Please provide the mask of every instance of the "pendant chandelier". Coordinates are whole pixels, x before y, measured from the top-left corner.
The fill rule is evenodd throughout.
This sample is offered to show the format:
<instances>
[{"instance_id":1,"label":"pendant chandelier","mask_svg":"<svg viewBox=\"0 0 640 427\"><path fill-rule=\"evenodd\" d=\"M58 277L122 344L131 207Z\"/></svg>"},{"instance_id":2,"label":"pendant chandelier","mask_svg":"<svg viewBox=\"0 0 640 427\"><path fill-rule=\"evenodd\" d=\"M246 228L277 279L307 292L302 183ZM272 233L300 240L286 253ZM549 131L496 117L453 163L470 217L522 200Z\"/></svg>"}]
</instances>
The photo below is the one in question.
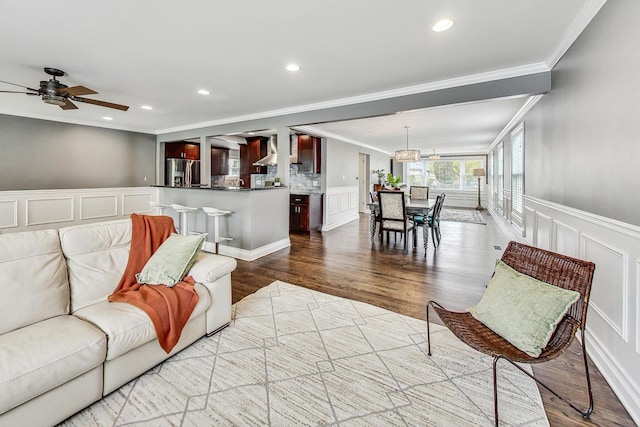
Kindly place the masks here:
<instances>
[{"instance_id":1,"label":"pendant chandelier","mask_svg":"<svg viewBox=\"0 0 640 427\"><path fill-rule=\"evenodd\" d=\"M406 139L406 149L402 150L397 150L395 153L395 161L400 162L404 162L419 161L421 155L419 150L410 150L408 147L408 140L409 126L405 126L407 136Z\"/></svg>"},{"instance_id":2,"label":"pendant chandelier","mask_svg":"<svg viewBox=\"0 0 640 427\"><path fill-rule=\"evenodd\" d=\"M428 158L430 160L438 160L440 159L440 155L437 155L435 149L433 149L433 154L429 155Z\"/></svg>"}]
</instances>

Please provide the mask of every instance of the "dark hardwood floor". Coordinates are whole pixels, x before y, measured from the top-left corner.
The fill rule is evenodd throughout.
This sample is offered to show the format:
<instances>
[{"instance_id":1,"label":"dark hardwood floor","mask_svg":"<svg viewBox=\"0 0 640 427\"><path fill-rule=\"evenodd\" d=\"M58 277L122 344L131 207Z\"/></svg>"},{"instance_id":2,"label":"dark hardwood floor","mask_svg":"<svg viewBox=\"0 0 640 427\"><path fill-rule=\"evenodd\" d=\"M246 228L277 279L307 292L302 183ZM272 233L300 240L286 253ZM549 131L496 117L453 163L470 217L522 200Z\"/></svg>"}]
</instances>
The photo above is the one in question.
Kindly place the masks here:
<instances>
[{"instance_id":1,"label":"dark hardwood floor","mask_svg":"<svg viewBox=\"0 0 640 427\"><path fill-rule=\"evenodd\" d=\"M425 321L425 303L432 298L448 308L462 311L477 303L481 297L493 271L495 259L500 257L508 241L485 210L487 225L447 222L442 222L442 243L436 250L430 245L425 256L420 232L417 250L404 253L400 234L397 242L381 247L379 241L372 242L369 238L369 216L361 214L360 219L328 232L290 235L292 246L252 262L238 261L238 268L232 273L233 303L278 279L279 280L338 296L365 302ZM568 406L541 387L541 394L551 426L631 426L635 424L594 365L590 362L595 408L590 420L585 420ZM557 390L582 406L586 403L585 383L582 368L581 347L575 341L572 347L556 360L533 366L536 375L550 384L556 384ZM434 314L432 321L440 322Z\"/></svg>"}]
</instances>

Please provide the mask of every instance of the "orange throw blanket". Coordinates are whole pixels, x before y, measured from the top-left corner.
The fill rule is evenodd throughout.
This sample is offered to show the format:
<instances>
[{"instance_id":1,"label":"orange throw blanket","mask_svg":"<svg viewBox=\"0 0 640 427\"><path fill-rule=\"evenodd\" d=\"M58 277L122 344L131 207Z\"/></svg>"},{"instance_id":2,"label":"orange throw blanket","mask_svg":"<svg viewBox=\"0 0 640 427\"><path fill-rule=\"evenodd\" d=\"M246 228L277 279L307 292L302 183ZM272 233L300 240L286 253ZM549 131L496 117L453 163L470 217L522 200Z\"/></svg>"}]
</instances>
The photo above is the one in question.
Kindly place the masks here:
<instances>
[{"instance_id":1,"label":"orange throw blanket","mask_svg":"<svg viewBox=\"0 0 640 427\"><path fill-rule=\"evenodd\" d=\"M167 216L151 216L132 214L132 233L129 258L126 268L120 281L113 293L107 298L111 302L123 302L131 304L145 311L151 319L155 328L159 343L168 354L179 340L181 333L198 301L198 296L194 289L194 279L189 275L173 287L168 287L164 285L142 285L137 282L135 275L141 271L151 256L170 235L176 232L172 218Z\"/></svg>"}]
</instances>

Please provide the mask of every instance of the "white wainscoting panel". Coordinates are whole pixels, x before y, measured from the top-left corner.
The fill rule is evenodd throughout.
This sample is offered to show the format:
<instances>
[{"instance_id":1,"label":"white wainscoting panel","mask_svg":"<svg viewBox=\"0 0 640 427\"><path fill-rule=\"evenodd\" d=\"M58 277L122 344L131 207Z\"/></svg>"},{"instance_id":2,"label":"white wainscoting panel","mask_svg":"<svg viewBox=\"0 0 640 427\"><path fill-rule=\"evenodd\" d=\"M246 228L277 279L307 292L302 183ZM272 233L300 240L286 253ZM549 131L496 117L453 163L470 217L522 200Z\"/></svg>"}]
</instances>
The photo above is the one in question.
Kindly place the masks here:
<instances>
[{"instance_id":1,"label":"white wainscoting panel","mask_svg":"<svg viewBox=\"0 0 640 427\"><path fill-rule=\"evenodd\" d=\"M518 239L533 245L591 261L596 264L586 326L586 339L587 352L636 423L640 425L640 368L640 314L640 227L540 199L525 195L524 201L526 238ZM493 216L503 230L510 230L508 220L497 214Z\"/></svg>"},{"instance_id":2,"label":"white wainscoting panel","mask_svg":"<svg viewBox=\"0 0 640 427\"><path fill-rule=\"evenodd\" d=\"M536 218L535 211L525 206L524 209L524 230L523 237L525 237L526 242L531 245L534 244L534 236L535 224Z\"/></svg>"},{"instance_id":3,"label":"white wainscoting panel","mask_svg":"<svg viewBox=\"0 0 640 427\"><path fill-rule=\"evenodd\" d=\"M350 209L359 209L359 195L358 193L350 192L349 195L350 195L349 208Z\"/></svg>"},{"instance_id":4,"label":"white wainscoting panel","mask_svg":"<svg viewBox=\"0 0 640 427\"><path fill-rule=\"evenodd\" d=\"M148 193L140 193L136 194L122 194L122 203L123 215L129 215L132 213L151 213L152 211L149 202L154 200L152 195Z\"/></svg>"},{"instance_id":5,"label":"white wainscoting panel","mask_svg":"<svg viewBox=\"0 0 640 427\"><path fill-rule=\"evenodd\" d=\"M442 189L435 187L431 187L429 191L429 199L435 200L438 194L445 193L446 195L444 207L454 207L473 208L477 207L478 202L477 191L465 191ZM487 201L485 191L482 191L481 196L481 203L483 207L487 208Z\"/></svg>"},{"instance_id":6,"label":"white wainscoting panel","mask_svg":"<svg viewBox=\"0 0 640 427\"><path fill-rule=\"evenodd\" d=\"M107 195L93 196L80 196L80 219L84 220L87 219L92 219L114 217L118 216L118 211L117 194L105 194Z\"/></svg>"},{"instance_id":7,"label":"white wainscoting panel","mask_svg":"<svg viewBox=\"0 0 640 427\"><path fill-rule=\"evenodd\" d=\"M640 357L640 258L636 260L635 273L636 277L635 284L635 291L636 297L635 308L634 313L636 321L635 328L636 333L635 340L635 346L636 352Z\"/></svg>"},{"instance_id":8,"label":"white wainscoting panel","mask_svg":"<svg viewBox=\"0 0 640 427\"><path fill-rule=\"evenodd\" d=\"M159 201L159 189L154 187L124 187L122 188L60 189L48 190L0 191L0 233L8 233L22 231L65 227L66 226L115 219L127 218L131 212L152 214L148 201L152 200Z\"/></svg>"},{"instance_id":9,"label":"white wainscoting panel","mask_svg":"<svg viewBox=\"0 0 640 427\"><path fill-rule=\"evenodd\" d=\"M537 228L534 241L536 246L543 249L547 249L547 250L551 248L551 236L552 222L551 217L541 213L537 212L536 215L536 222Z\"/></svg>"},{"instance_id":10,"label":"white wainscoting panel","mask_svg":"<svg viewBox=\"0 0 640 427\"><path fill-rule=\"evenodd\" d=\"M359 220L359 208L358 203L359 189L356 184L355 186L343 186L327 188L325 195L325 208L324 223L321 231L328 231L355 220Z\"/></svg>"},{"instance_id":11,"label":"white wainscoting panel","mask_svg":"<svg viewBox=\"0 0 640 427\"><path fill-rule=\"evenodd\" d=\"M26 199L25 222L27 226L51 224L56 223L73 221L74 217L74 200L70 197L62 197L58 198L50 198Z\"/></svg>"},{"instance_id":12,"label":"white wainscoting panel","mask_svg":"<svg viewBox=\"0 0 640 427\"><path fill-rule=\"evenodd\" d=\"M582 258L593 261L596 265L591 293L592 297L590 308L596 311L612 330L626 342L629 340L628 335L627 309L628 291L627 271L628 267L628 254L588 235L582 233ZM618 286L611 286L612 282Z\"/></svg>"},{"instance_id":13,"label":"white wainscoting panel","mask_svg":"<svg viewBox=\"0 0 640 427\"><path fill-rule=\"evenodd\" d=\"M573 257L579 257L579 234L577 230L559 221L553 221L553 229L552 242L554 246L552 246L554 251L560 253Z\"/></svg>"},{"instance_id":14,"label":"white wainscoting panel","mask_svg":"<svg viewBox=\"0 0 640 427\"><path fill-rule=\"evenodd\" d=\"M18 200L0 200L0 229L3 228L18 227Z\"/></svg>"}]
</instances>

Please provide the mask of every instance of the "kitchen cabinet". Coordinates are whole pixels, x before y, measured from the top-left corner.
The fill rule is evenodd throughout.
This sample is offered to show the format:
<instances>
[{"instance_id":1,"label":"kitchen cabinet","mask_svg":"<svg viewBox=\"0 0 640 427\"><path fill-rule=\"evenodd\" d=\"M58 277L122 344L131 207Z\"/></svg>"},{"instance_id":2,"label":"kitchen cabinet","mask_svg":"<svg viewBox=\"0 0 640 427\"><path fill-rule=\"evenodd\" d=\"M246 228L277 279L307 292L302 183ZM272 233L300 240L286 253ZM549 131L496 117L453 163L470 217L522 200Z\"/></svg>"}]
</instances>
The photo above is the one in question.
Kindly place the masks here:
<instances>
[{"instance_id":1,"label":"kitchen cabinet","mask_svg":"<svg viewBox=\"0 0 640 427\"><path fill-rule=\"evenodd\" d=\"M196 143L191 143L184 141L174 142L165 143L165 159L174 158L178 158L190 160L200 160L200 144Z\"/></svg>"},{"instance_id":2,"label":"kitchen cabinet","mask_svg":"<svg viewBox=\"0 0 640 427\"><path fill-rule=\"evenodd\" d=\"M253 163L261 159L267 155L268 151L268 138L262 137L255 137L253 138L247 138L247 145L240 145L240 177L245 184L243 186L250 187L251 178L250 174L267 174L267 166L254 166Z\"/></svg>"},{"instance_id":3,"label":"kitchen cabinet","mask_svg":"<svg viewBox=\"0 0 640 427\"><path fill-rule=\"evenodd\" d=\"M322 194L297 195L290 194L290 231L295 232L309 232L315 229L320 230L322 225L323 209L323 198Z\"/></svg>"},{"instance_id":4,"label":"kitchen cabinet","mask_svg":"<svg viewBox=\"0 0 640 427\"><path fill-rule=\"evenodd\" d=\"M298 135L298 152L299 172L317 174L321 174L321 140L320 138L308 135Z\"/></svg>"},{"instance_id":5,"label":"kitchen cabinet","mask_svg":"<svg viewBox=\"0 0 640 427\"><path fill-rule=\"evenodd\" d=\"M229 148L223 148L211 147L211 175L229 175Z\"/></svg>"}]
</instances>

